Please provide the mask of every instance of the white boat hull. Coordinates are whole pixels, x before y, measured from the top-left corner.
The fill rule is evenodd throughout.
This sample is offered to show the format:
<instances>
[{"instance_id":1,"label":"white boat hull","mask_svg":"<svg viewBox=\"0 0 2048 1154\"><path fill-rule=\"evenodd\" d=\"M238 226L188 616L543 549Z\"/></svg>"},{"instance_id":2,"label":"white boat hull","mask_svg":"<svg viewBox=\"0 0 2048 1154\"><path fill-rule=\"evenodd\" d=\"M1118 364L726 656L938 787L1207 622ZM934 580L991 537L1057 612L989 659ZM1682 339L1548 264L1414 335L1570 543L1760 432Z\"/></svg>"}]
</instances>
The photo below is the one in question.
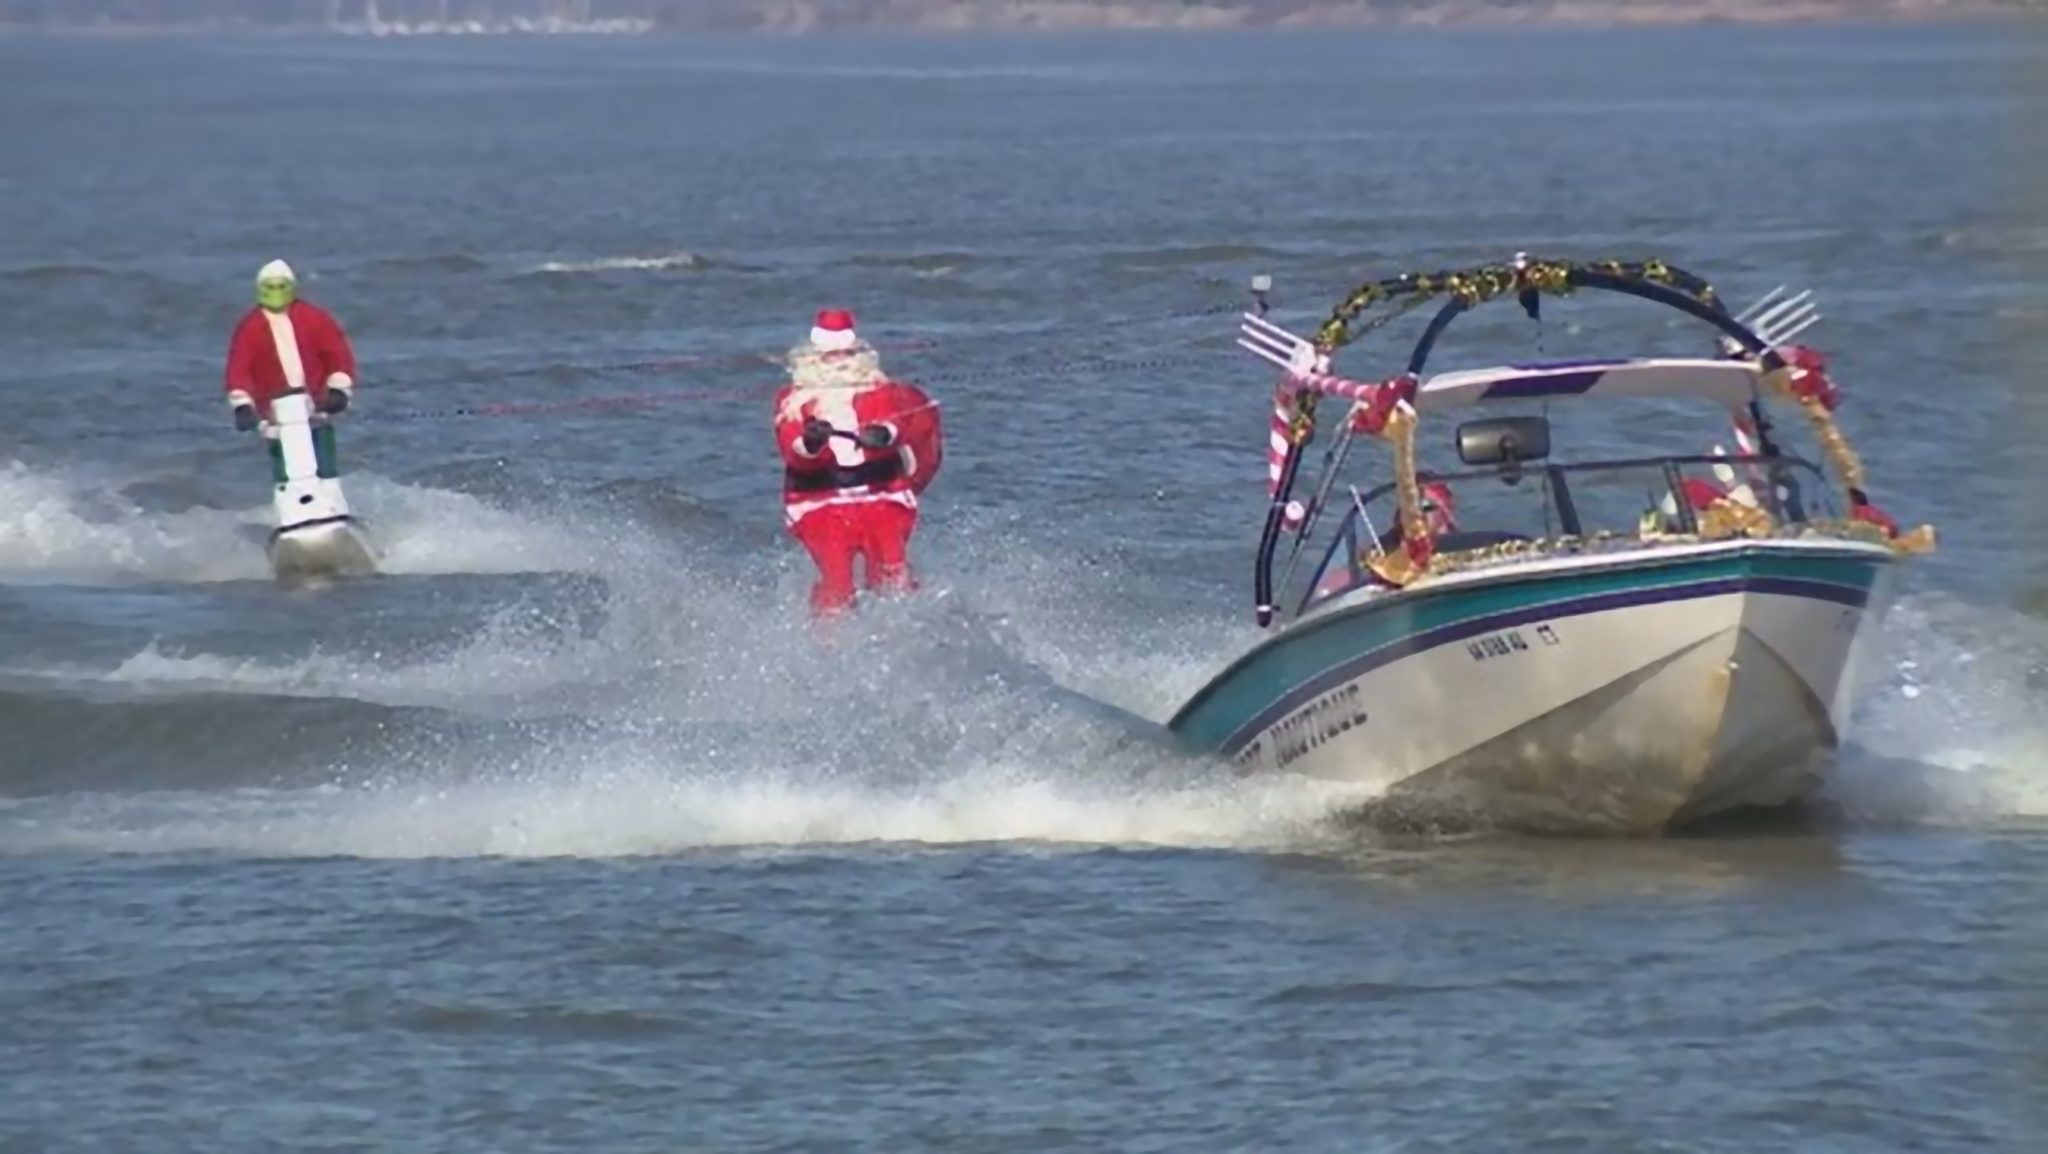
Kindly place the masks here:
<instances>
[{"instance_id":1,"label":"white boat hull","mask_svg":"<svg viewBox=\"0 0 2048 1154\"><path fill-rule=\"evenodd\" d=\"M273 572L278 579L290 582L374 575L378 570L377 555L368 538L353 518L340 518L275 530L268 540L267 551Z\"/></svg>"},{"instance_id":2,"label":"white boat hull","mask_svg":"<svg viewBox=\"0 0 2048 1154\"><path fill-rule=\"evenodd\" d=\"M1637 555L1544 562L1374 599L1386 604L1338 601L1315 617L1409 615L1412 626L1344 624L1362 643L1348 652L1329 641L1296 672L1338 658L1311 677L1268 678L1270 702L1214 743L1246 772L1285 772L1358 783L1379 808L1542 831L1658 831L1738 808L1783 806L1813 788L1817 762L1844 739L1865 620L1882 612L1890 575L1882 550L1835 543L1801 558L1799 545L1732 543ZM1202 694L1172 724L1185 731L1218 736L1218 726L1201 724ZM1211 685L1260 674L1242 661Z\"/></svg>"}]
</instances>

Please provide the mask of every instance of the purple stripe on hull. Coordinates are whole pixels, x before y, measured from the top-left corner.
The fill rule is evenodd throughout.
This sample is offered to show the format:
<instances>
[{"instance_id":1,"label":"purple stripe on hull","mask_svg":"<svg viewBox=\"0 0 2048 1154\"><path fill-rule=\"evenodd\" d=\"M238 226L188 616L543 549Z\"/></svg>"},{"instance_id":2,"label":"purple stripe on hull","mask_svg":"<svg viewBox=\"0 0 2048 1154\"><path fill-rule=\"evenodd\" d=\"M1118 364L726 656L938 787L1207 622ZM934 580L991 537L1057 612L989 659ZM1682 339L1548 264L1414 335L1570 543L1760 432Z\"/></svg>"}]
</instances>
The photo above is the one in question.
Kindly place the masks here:
<instances>
[{"instance_id":1,"label":"purple stripe on hull","mask_svg":"<svg viewBox=\"0 0 2048 1154\"><path fill-rule=\"evenodd\" d=\"M1623 608L1702 598L1732 593L1753 592L1803 597L1858 608L1867 606L1870 591L1833 584L1786 578L1757 576L1724 579L1626 591L1524 607L1449 624L1393 642L1322 672L1283 696L1229 736L1222 748L1224 756L1235 756L1252 738L1311 700L1385 665L1441 646L1507 628Z\"/></svg>"},{"instance_id":2,"label":"purple stripe on hull","mask_svg":"<svg viewBox=\"0 0 2048 1154\"><path fill-rule=\"evenodd\" d=\"M1633 358L1590 358L1586 359L1510 363L1507 367L1514 369L1528 371L1539 371L1580 368L1610 367L1635 363Z\"/></svg>"},{"instance_id":3,"label":"purple stripe on hull","mask_svg":"<svg viewBox=\"0 0 2048 1154\"><path fill-rule=\"evenodd\" d=\"M1605 376L1604 371L1587 371L1546 375L1504 378L1489 385L1482 395L1482 399L1529 399L1547 397L1580 395L1590 390Z\"/></svg>"}]
</instances>

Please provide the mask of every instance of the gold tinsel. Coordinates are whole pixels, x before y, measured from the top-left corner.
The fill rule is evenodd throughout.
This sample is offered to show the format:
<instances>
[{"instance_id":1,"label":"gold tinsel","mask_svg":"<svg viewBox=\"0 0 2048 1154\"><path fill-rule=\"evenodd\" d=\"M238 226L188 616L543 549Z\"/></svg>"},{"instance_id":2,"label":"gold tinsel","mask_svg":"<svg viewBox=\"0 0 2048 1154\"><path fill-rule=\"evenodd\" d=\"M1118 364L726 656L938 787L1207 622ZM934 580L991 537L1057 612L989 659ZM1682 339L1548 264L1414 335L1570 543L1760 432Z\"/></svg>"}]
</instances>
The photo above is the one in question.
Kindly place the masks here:
<instances>
[{"instance_id":1,"label":"gold tinsel","mask_svg":"<svg viewBox=\"0 0 2048 1154\"><path fill-rule=\"evenodd\" d=\"M1416 411L1404 402L1396 405L1388 417L1380 436L1392 443L1395 470L1398 481L1399 513L1406 539L1418 539L1428 531L1422 512L1420 487L1416 472L1415 445Z\"/></svg>"},{"instance_id":2,"label":"gold tinsel","mask_svg":"<svg viewBox=\"0 0 2048 1154\"><path fill-rule=\"evenodd\" d=\"M1909 554L1921 554L1933 552L1936 547L1936 531L1932 525L1924 523L1911 531L1889 540L1888 544L1896 551Z\"/></svg>"},{"instance_id":3,"label":"gold tinsel","mask_svg":"<svg viewBox=\"0 0 2048 1154\"><path fill-rule=\"evenodd\" d=\"M1792 369L1788 366L1767 374L1765 384L1779 395L1792 400L1799 406L1813 427L1824 452L1842 484L1850 488L1863 489L1865 480L1864 466L1835 421L1833 414L1817 399L1799 397L1792 387ZM1859 531L1856 536L1868 536L1886 544L1897 552L1913 554L1930 552L1935 548L1936 536L1934 528L1926 523L1896 537L1887 537L1882 530L1865 522L1852 520L1847 523L1870 530L1869 535Z\"/></svg>"},{"instance_id":4,"label":"gold tinsel","mask_svg":"<svg viewBox=\"0 0 2048 1154\"><path fill-rule=\"evenodd\" d=\"M1428 567L1427 575L1433 577L1505 564L1558 556L1594 554L1639 549L1648 541L1661 545L1704 543L1717 539L1706 530L1714 517L1702 516L1702 532L1694 534L1654 532L1637 535L1601 530L1579 537L1565 535L1525 541L1507 541L1475 549L1435 554ZM1778 526L1761 525L1735 514L1751 527L1745 535L1759 539L1801 539L1824 538L1862 541L1886 546L1901 553L1921 553L1933 548L1933 529L1924 526L1898 538L1889 538L1880 527L1865 521L1843 518L1790 523ZM1395 584L1407 584L1423 574L1408 573L1409 565L1404 555L1397 564L1407 578ZM1377 564L1372 569L1391 581Z\"/></svg>"},{"instance_id":5,"label":"gold tinsel","mask_svg":"<svg viewBox=\"0 0 2048 1154\"><path fill-rule=\"evenodd\" d=\"M1402 528L1403 541L1421 540L1428 530L1421 509L1420 488L1415 469L1415 442L1416 412L1408 405L1402 402L1391 413L1378 436L1392 443L1397 486L1398 514ZM1416 565L1405 547L1398 546L1368 561L1368 567L1383 580L1397 586L1405 586L1428 571Z\"/></svg>"},{"instance_id":6,"label":"gold tinsel","mask_svg":"<svg viewBox=\"0 0 2048 1154\"><path fill-rule=\"evenodd\" d=\"M1860 489L1864 487L1864 470L1860 459L1849 445L1830 411L1817 399L1800 397L1792 387L1792 368L1784 367L1769 373L1765 379L1766 385L1774 392L1798 405L1815 431L1816 436L1842 483L1847 486Z\"/></svg>"},{"instance_id":7,"label":"gold tinsel","mask_svg":"<svg viewBox=\"0 0 2048 1154\"><path fill-rule=\"evenodd\" d=\"M1397 548L1375 555L1366 560L1365 567L1381 580L1395 587L1405 587L1424 575L1426 571L1418 568L1404 548Z\"/></svg>"},{"instance_id":8,"label":"gold tinsel","mask_svg":"<svg viewBox=\"0 0 2048 1154\"><path fill-rule=\"evenodd\" d=\"M1718 299L1711 283L1661 260L1630 262L1608 260L1588 262L1530 259L1519 262L1407 274L1365 282L1348 294L1316 332L1315 345L1328 354L1353 340L1352 325L1365 313L1390 301L1404 301L1410 306L1435 297L1454 296L1471 308L1524 288L1551 295L1570 294L1574 272L1592 272L1623 279L1644 281L1676 289L1703 303L1718 307Z\"/></svg>"},{"instance_id":9,"label":"gold tinsel","mask_svg":"<svg viewBox=\"0 0 2048 1154\"><path fill-rule=\"evenodd\" d=\"M1569 275L1569 266L1558 262L1536 262L1529 265L1523 272L1524 279L1528 286L1540 292L1555 295L1563 295L1570 292Z\"/></svg>"},{"instance_id":10,"label":"gold tinsel","mask_svg":"<svg viewBox=\"0 0 2048 1154\"><path fill-rule=\"evenodd\" d=\"M1708 540L1720 540L1735 536L1762 537L1770 535L1775 527L1767 512L1759 507L1728 499L1721 499L1713 502L1698 515L1699 536Z\"/></svg>"},{"instance_id":11,"label":"gold tinsel","mask_svg":"<svg viewBox=\"0 0 2048 1154\"><path fill-rule=\"evenodd\" d=\"M1436 554L1431 559L1430 574L1435 576L1527 557L1540 557L1555 551L1565 544L1565 539L1552 540L1506 541L1474 549Z\"/></svg>"}]
</instances>

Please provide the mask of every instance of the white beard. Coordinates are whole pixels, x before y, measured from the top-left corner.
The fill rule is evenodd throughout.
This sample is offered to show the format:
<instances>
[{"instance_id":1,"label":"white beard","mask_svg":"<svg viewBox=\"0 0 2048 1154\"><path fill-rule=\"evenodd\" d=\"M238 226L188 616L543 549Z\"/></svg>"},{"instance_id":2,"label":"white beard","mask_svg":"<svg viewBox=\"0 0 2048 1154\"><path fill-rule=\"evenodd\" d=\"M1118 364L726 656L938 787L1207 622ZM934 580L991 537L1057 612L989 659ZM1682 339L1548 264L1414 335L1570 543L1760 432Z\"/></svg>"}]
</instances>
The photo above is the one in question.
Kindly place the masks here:
<instances>
[{"instance_id":1,"label":"white beard","mask_svg":"<svg viewBox=\"0 0 2048 1154\"><path fill-rule=\"evenodd\" d=\"M801 419L803 408L811 403L850 405L851 394L885 380L878 353L863 341L850 350L833 353L821 352L806 342L791 349L785 360L792 387L778 414L784 419Z\"/></svg>"}]
</instances>

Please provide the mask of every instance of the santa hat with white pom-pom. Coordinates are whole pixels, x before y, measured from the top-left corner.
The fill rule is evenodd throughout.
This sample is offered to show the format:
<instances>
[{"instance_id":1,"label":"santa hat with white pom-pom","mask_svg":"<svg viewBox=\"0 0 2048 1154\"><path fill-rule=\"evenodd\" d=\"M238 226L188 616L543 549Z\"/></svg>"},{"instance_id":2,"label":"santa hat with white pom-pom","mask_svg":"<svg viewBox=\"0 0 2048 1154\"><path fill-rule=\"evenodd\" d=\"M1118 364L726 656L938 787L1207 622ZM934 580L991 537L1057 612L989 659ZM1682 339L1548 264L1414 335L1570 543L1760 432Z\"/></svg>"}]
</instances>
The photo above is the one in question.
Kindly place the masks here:
<instances>
[{"instance_id":1,"label":"santa hat with white pom-pom","mask_svg":"<svg viewBox=\"0 0 2048 1154\"><path fill-rule=\"evenodd\" d=\"M860 343L855 327L853 314L848 310L827 308L817 314L809 335L810 343L816 350L832 352L852 349Z\"/></svg>"}]
</instances>

